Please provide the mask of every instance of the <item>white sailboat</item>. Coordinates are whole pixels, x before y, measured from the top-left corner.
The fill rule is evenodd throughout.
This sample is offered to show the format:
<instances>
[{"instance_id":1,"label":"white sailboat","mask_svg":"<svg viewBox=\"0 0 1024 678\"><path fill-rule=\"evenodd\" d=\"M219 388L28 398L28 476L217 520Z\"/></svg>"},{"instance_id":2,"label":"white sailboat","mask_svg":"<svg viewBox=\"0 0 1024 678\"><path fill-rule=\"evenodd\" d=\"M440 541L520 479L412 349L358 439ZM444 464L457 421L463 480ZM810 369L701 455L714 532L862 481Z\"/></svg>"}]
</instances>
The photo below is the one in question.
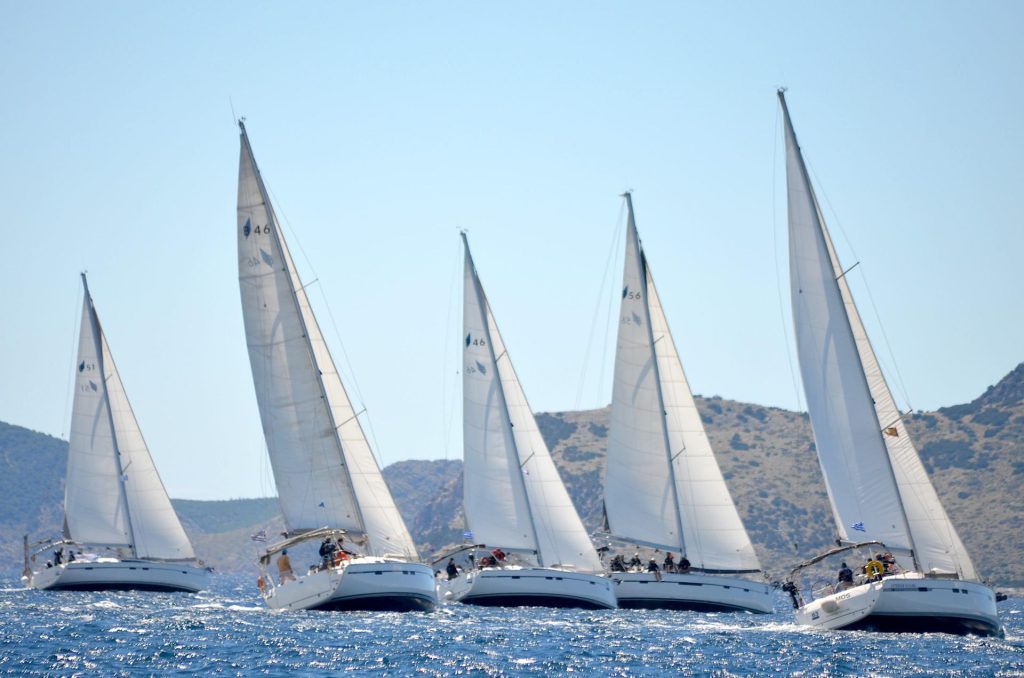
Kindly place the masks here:
<instances>
[{"instance_id":1,"label":"white sailboat","mask_svg":"<svg viewBox=\"0 0 1024 678\"><path fill-rule=\"evenodd\" d=\"M247 343L261 419L287 531L287 539L269 547L261 557L261 594L271 609L321 609L430 610L437 603L433 571L419 561L415 545L399 513L346 392L297 273L251 149L244 123L240 123L241 137L238 201L238 245L240 290ZM324 538L335 552L307 572L298 573L282 570L287 549Z\"/></svg>"},{"instance_id":2,"label":"white sailboat","mask_svg":"<svg viewBox=\"0 0 1024 678\"><path fill-rule=\"evenodd\" d=\"M624 270L605 481L605 509L610 532L616 540L663 550L690 564L684 571L665 572L611 571L620 607L772 612L771 586L741 576L761 573L760 564L718 466L685 375L636 228L631 193L625 193L628 212Z\"/></svg>"},{"instance_id":3,"label":"white sailboat","mask_svg":"<svg viewBox=\"0 0 1024 678\"><path fill-rule=\"evenodd\" d=\"M82 273L84 295L69 444L64 509L64 532L62 540L38 542L31 550L26 536L24 582L33 588L55 590L141 590L197 592L207 587L208 570L197 563L193 549L171 504L138 425L103 332L85 278ZM40 556L52 551L52 555L42 567Z\"/></svg>"},{"instance_id":4,"label":"white sailboat","mask_svg":"<svg viewBox=\"0 0 1024 678\"><path fill-rule=\"evenodd\" d=\"M797 623L830 629L999 634L1000 628L993 589L979 582L971 559L941 504L911 440L866 333L814 193L786 106L783 89L778 95L784 113L790 246L791 294L799 361L816 447L836 523L839 547L795 568L787 586L793 598ZM890 568L879 562L867 563L867 574L839 590L829 587L807 603L795 583L798 572L822 559L866 544L893 555L896 564Z\"/></svg>"},{"instance_id":5,"label":"white sailboat","mask_svg":"<svg viewBox=\"0 0 1024 678\"><path fill-rule=\"evenodd\" d=\"M616 608L616 601L610 580L602 575L601 561L575 509L541 435L508 354L474 266L465 234L463 385L464 475L464 509L467 525L481 548L509 553L490 567L470 567L439 585L444 599L478 605Z\"/></svg>"}]
</instances>

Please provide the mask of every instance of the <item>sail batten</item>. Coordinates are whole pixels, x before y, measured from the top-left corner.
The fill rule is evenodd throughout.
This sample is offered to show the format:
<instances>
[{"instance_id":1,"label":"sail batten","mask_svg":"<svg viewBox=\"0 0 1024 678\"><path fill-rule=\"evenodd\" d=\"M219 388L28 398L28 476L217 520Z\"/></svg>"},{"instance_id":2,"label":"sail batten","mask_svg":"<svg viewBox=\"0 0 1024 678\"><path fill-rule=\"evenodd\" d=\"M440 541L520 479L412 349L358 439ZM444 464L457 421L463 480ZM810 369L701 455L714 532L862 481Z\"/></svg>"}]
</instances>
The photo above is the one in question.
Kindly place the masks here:
<instances>
[{"instance_id":1,"label":"sail batten","mask_svg":"<svg viewBox=\"0 0 1024 678\"><path fill-rule=\"evenodd\" d=\"M583 572L602 571L600 560L566 490L538 428L477 275L464 233L465 248L464 285L464 363L463 370L464 474L464 501L467 523L476 540L494 546L535 551L540 565L547 567L561 566Z\"/></svg>"},{"instance_id":2,"label":"sail batten","mask_svg":"<svg viewBox=\"0 0 1024 678\"><path fill-rule=\"evenodd\" d=\"M717 571L747 572L760 570L759 562L722 476L695 403L637 233L630 195L626 194L628 213L623 284L616 355L606 481L606 506L611 532L618 538L642 545L679 550L698 568Z\"/></svg>"},{"instance_id":3,"label":"sail batten","mask_svg":"<svg viewBox=\"0 0 1024 678\"><path fill-rule=\"evenodd\" d=\"M368 552L374 555L400 555L416 560L416 549L380 471L317 322L255 162L246 132L242 125L239 173L238 219L239 279L247 343L261 419L284 517L290 534L329 526L368 536Z\"/></svg>"},{"instance_id":4,"label":"sail batten","mask_svg":"<svg viewBox=\"0 0 1024 678\"><path fill-rule=\"evenodd\" d=\"M816 446L840 538L845 541L880 541L891 548L911 553L912 557L896 555L904 564L926 572L953 573L968 579L976 577L972 562L938 498L908 434L862 322L811 183L781 90L779 94L785 129L792 304L798 355Z\"/></svg>"}]
</instances>

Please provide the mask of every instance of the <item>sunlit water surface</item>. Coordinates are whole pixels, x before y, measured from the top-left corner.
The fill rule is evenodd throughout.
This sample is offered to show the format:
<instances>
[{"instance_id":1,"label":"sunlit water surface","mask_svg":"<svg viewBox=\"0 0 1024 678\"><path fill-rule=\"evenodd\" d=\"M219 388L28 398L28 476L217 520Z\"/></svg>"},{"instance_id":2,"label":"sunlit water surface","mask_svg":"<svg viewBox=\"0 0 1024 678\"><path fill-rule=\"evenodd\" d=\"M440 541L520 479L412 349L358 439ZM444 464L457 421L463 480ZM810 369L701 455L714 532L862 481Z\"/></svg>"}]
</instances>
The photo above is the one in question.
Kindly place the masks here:
<instances>
[{"instance_id":1,"label":"sunlit water surface","mask_svg":"<svg viewBox=\"0 0 1024 678\"><path fill-rule=\"evenodd\" d=\"M895 635L858 632L816 632L794 626L786 598L779 594L774 615L720 614L656 611L592 611L531 608L482 608L449 604L432 613L272 613L264 608L249 577L215 575L210 591L201 594L40 592L22 589L15 580L0 580L0 672L19 674L97 675L166 673L327 675L348 672L436 675L455 674L530 674L569 673L621 675L667 673L729 676L770 673L801 675L896 675L949 676L1024 675L1024 600L1015 597L999 605L1007 633L1006 640L942 635Z\"/></svg>"}]
</instances>

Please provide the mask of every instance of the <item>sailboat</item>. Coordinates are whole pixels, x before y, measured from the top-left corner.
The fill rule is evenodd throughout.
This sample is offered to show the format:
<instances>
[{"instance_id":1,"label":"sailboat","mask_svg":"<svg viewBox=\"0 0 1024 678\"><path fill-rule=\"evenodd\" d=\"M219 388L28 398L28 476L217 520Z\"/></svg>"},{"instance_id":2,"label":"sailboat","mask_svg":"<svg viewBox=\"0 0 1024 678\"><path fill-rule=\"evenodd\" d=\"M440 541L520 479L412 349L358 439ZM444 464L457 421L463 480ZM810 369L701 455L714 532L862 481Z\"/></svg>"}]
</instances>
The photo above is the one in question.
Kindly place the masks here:
<instances>
[{"instance_id":1,"label":"sailboat","mask_svg":"<svg viewBox=\"0 0 1024 678\"><path fill-rule=\"evenodd\" d=\"M838 547L795 568L785 588L792 594L797 623L827 629L853 629L993 635L1001 632L994 591L979 581L974 565L932 486L879 365L856 306L811 183L782 91L777 92L784 116L790 248L791 295L799 362L816 448L836 523ZM827 587L807 603L796 580L800 571L828 557L863 548L892 556L868 561L863 574L839 587Z\"/></svg>"},{"instance_id":2,"label":"sailboat","mask_svg":"<svg viewBox=\"0 0 1024 678\"><path fill-rule=\"evenodd\" d=\"M197 592L207 587L208 570L199 564L159 476L137 422L102 329L83 273L84 294L69 441L62 539L42 541L30 546L26 536L24 582L32 588L54 590L140 590ZM52 556L42 566L38 557L52 550Z\"/></svg>"},{"instance_id":3,"label":"sailboat","mask_svg":"<svg viewBox=\"0 0 1024 678\"><path fill-rule=\"evenodd\" d=\"M327 346L298 275L254 157L243 121L239 123L241 134L238 200L238 234L239 280L247 344L261 420L287 532L283 540L268 547L260 557L261 576L258 581L265 603L274 610L431 610L437 602L433 570L420 562L416 548L390 493ZM306 572L295 573L290 559L313 541L327 547L327 554Z\"/></svg>"},{"instance_id":4,"label":"sailboat","mask_svg":"<svg viewBox=\"0 0 1024 678\"><path fill-rule=\"evenodd\" d=\"M443 599L475 605L616 608L616 601L610 580L602 575L601 561L574 507L542 437L501 336L472 259L465 233L461 234L465 249L464 278L463 414L464 447L464 511L469 532L478 543L469 548L494 553L474 561L461 572L450 571L450 578L439 583Z\"/></svg>"},{"instance_id":5,"label":"sailboat","mask_svg":"<svg viewBox=\"0 0 1024 678\"><path fill-rule=\"evenodd\" d=\"M609 531L615 540L660 549L679 557L671 572L622 571L621 564L611 573L620 607L772 612L771 586L741 576L761 573L760 564L722 476L687 381L637 232L631 193L624 193L628 211L624 269L605 478L605 510Z\"/></svg>"}]
</instances>

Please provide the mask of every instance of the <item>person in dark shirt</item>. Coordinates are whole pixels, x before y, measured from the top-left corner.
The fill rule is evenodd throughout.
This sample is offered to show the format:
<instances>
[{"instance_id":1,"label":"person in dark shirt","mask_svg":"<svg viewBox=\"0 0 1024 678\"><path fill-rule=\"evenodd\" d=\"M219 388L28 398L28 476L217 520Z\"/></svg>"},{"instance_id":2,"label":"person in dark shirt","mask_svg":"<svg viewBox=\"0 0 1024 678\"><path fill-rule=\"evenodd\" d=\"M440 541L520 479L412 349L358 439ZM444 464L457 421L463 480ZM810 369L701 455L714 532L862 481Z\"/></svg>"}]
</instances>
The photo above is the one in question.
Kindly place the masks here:
<instances>
[{"instance_id":1,"label":"person in dark shirt","mask_svg":"<svg viewBox=\"0 0 1024 678\"><path fill-rule=\"evenodd\" d=\"M675 566L674 557L672 552L668 552L665 557L662 567L665 572L674 572L676 568Z\"/></svg>"},{"instance_id":2,"label":"person in dark shirt","mask_svg":"<svg viewBox=\"0 0 1024 678\"><path fill-rule=\"evenodd\" d=\"M844 561L838 573L838 586L840 590L846 589L853 586L853 572Z\"/></svg>"},{"instance_id":3,"label":"person in dark shirt","mask_svg":"<svg viewBox=\"0 0 1024 678\"><path fill-rule=\"evenodd\" d=\"M683 555L678 563L677 570L679 572L684 573L689 571L691 567L691 562Z\"/></svg>"},{"instance_id":4,"label":"person in dark shirt","mask_svg":"<svg viewBox=\"0 0 1024 678\"><path fill-rule=\"evenodd\" d=\"M325 538L322 542L319 549L319 554L322 559L322 568L327 569L333 565L334 555L337 547L333 541L329 538Z\"/></svg>"},{"instance_id":5,"label":"person in dark shirt","mask_svg":"<svg viewBox=\"0 0 1024 678\"><path fill-rule=\"evenodd\" d=\"M661 574L660 569L654 558L651 558L647 565L647 571L653 573L657 581L661 581Z\"/></svg>"},{"instance_id":6,"label":"person in dark shirt","mask_svg":"<svg viewBox=\"0 0 1024 678\"><path fill-rule=\"evenodd\" d=\"M449 580L455 579L458 575L458 566L454 563L454 559L450 558L446 567L447 576Z\"/></svg>"}]
</instances>

